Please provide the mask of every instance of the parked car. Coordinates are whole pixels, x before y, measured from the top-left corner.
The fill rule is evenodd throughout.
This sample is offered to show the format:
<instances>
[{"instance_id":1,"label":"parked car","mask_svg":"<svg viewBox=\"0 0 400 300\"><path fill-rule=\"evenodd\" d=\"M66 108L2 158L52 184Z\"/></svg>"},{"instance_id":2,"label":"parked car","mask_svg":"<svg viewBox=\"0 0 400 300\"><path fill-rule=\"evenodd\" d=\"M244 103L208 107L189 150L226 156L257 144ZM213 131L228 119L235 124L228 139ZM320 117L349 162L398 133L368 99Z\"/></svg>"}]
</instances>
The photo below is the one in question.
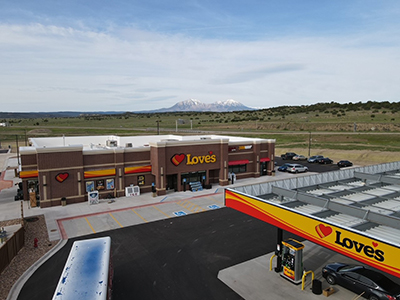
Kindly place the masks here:
<instances>
[{"instance_id":1,"label":"parked car","mask_svg":"<svg viewBox=\"0 0 400 300\"><path fill-rule=\"evenodd\" d=\"M311 156L308 160L309 163L315 163L320 159L324 157L321 155L317 155L315 156Z\"/></svg>"},{"instance_id":2,"label":"parked car","mask_svg":"<svg viewBox=\"0 0 400 300\"><path fill-rule=\"evenodd\" d=\"M284 164L283 165L278 167L278 171L285 172L287 171L287 167L292 164L286 163Z\"/></svg>"},{"instance_id":3,"label":"parked car","mask_svg":"<svg viewBox=\"0 0 400 300\"><path fill-rule=\"evenodd\" d=\"M325 266L322 270L322 275L330 285L338 284L358 294L362 294L362 296L370 300L391 299L393 300L400 299L400 286L381 273L369 268L359 265L351 265L343 263L333 263Z\"/></svg>"},{"instance_id":4,"label":"parked car","mask_svg":"<svg viewBox=\"0 0 400 300\"><path fill-rule=\"evenodd\" d=\"M287 172L294 173L306 172L308 171L308 167L305 166L300 164L290 164L287 168Z\"/></svg>"},{"instance_id":5,"label":"parked car","mask_svg":"<svg viewBox=\"0 0 400 300\"><path fill-rule=\"evenodd\" d=\"M339 168L344 167L348 167L353 165L353 163L347 160L342 160L337 163L337 164Z\"/></svg>"},{"instance_id":6,"label":"parked car","mask_svg":"<svg viewBox=\"0 0 400 300\"><path fill-rule=\"evenodd\" d=\"M306 159L308 158L303 155L295 155L293 158L293 160L297 161L300 160L308 160Z\"/></svg>"},{"instance_id":7,"label":"parked car","mask_svg":"<svg viewBox=\"0 0 400 300\"><path fill-rule=\"evenodd\" d=\"M334 161L326 157L324 157L318 160L319 165L320 164L332 164L333 162Z\"/></svg>"},{"instance_id":8,"label":"parked car","mask_svg":"<svg viewBox=\"0 0 400 300\"><path fill-rule=\"evenodd\" d=\"M292 152L288 152L286 153L281 155L282 160L289 160L294 159L292 158L298 154Z\"/></svg>"}]
</instances>

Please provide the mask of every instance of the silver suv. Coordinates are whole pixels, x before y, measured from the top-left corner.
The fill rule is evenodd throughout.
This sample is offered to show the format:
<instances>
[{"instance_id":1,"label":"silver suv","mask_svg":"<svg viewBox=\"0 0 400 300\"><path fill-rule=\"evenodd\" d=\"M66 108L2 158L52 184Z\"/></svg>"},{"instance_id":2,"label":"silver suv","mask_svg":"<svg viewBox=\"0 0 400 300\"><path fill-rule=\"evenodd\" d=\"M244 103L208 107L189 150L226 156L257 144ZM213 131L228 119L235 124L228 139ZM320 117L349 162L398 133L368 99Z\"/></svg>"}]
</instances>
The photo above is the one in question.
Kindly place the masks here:
<instances>
[{"instance_id":1,"label":"silver suv","mask_svg":"<svg viewBox=\"0 0 400 300\"><path fill-rule=\"evenodd\" d=\"M317 155L315 156L311 156L308 160L309 163L314 163L318 162L319 159L324 158L322 155Z\"/></svg>"},{"instance_id":2,"label":"silver suv","mask_svg":"<svg viewBox=\"0 0 400 300\"><path fill-rule=\"evenodd\" d=\"M308 167L304 166L300 164L290 164L287 168L287 172L294 173L306 172L308 171Z\"/></svg>"}]
</instances>

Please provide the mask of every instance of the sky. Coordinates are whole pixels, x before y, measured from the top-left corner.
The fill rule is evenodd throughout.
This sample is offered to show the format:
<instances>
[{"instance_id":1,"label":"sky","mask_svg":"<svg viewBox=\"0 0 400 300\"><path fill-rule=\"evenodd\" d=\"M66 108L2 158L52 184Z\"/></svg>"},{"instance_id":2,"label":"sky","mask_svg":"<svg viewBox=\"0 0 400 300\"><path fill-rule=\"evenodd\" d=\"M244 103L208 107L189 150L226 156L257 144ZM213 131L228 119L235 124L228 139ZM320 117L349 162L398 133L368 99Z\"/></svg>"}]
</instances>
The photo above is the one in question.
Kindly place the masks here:
<instances>
[{"instance_id":1,"label":"sky","mask_svg":"<svg viewBox=\"0 0 400 300\"><path fill-rule=\"evenodd\" d=\"M78 0L22 0L18 1L0 0L0 112L100 111L137 111L164 108L188 99L197 99L205 104L232 99L250 107L265 108L286 105L306 105L334 101L340 103L376 101L400 101L400 2L396 0L377 1L373 0L333 1L285 0L279 1L259 0L145 0Z\"/></svg>"}]
</instances>

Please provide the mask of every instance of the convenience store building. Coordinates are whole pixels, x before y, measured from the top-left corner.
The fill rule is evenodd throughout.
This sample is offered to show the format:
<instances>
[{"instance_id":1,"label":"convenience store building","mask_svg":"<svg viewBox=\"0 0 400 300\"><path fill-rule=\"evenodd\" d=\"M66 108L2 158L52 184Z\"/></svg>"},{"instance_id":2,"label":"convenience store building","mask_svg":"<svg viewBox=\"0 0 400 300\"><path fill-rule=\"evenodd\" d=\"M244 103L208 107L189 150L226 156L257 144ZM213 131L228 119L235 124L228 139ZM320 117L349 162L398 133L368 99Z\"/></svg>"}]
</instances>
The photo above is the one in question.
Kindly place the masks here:
<instances>
[{"instance_id":1,"label":"convenience store building","mask_svg":"<svg viewBox=\"0 0 400 300\"><path fill-rule=\"evenodd\" d=\"M87 201L89 192L97 190L100 198L125 196L125 187L138 186L141 193L153 192L157 195L164 195L171 191L181 192L189 189L191 183L199 183L206 188L216 183L222 186L228 185L231 179L237 180L272 175L274 167L275 140L213 135L189 136L170 135L136 136L122 137L114 135L110 136L97 136L30 138L28 147L20 147L21 165L19 175L23 182L24 199L28 200L33 194L42 208L61 205L61 199L66 199L67 204Z\"/></svg>"}]
</instances>

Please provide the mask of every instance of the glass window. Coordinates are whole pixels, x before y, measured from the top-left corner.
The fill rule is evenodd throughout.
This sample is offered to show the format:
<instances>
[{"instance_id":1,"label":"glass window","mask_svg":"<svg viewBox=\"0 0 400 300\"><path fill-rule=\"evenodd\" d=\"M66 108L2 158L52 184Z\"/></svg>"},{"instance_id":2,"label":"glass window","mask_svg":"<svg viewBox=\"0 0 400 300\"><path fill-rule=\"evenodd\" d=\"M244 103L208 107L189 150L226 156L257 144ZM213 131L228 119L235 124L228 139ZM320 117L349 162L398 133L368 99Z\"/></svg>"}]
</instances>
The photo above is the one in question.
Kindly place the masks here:
<instances>
[{"instance_id":1,"label":"glass window","mask_svg":"<svg viewBox=\"0 0 400 300\"><path fill-rule=\"evenodd\" d=\"M373 281L368 278L364 276L360 275L359 280L359 281L368 286L371 286L376 287L376 285Z\"/></svg>"},{"instance_id":2,"label":"glass window","mask_svg":"<svg viewBox=\"0 0 400 300\"><path fill-rule=\"evenodd\" d=\"M359 280L360 276L359 274L352 272L345 272L344 275L350 279L355 280Z\"/></svg>"},{"instance_id":3,"label":"glass window","mask_svg":"<svg viewBox=\"0 0 400 300\"><path fill-rule=\"evenodd\" d=\"M114 188L114 179L107 179L106 182L106 189L109 190L113 190Z\"/></svg>"},{"instance_id":4,"label":"glass window","mask_svg":"<svg viewBox=\"0 0 400 300\"><path fill-rule=\"evenodd\" d=\"M102 178L101 180L97 180L96 183L96 189L99 190L103 190L105 188L104 185L104 181Z\"/></svg>"},{"instance_id":5,"label":"glass window","mask_svg":"<svg viewBox=\"0 0 400 300\"><path fill-rule=\"evenodd\" d=\"M236 173L234 174L241 173L245 173L247 170L247 166L248 165L245 164L241 165L229 166L228 171L231 173Z\"/></svg>"},{"instance_id":6,"label":"glass window","mask_svg":"<svg viewBox=\"0 0 400 300\"><path fill-rule=\"evenodd\" d=\"M94 191L94 181L87 181L86 184L86 192L90 192Z\"/></svg>"},{"instance_id":7,"label":"glass window","mask_svg":"<svg viewBox=\"0 0 400 300\"><path fill-rule=\"evenodd\" d=\"M139 176L138 177L138 185L140 186L145 184L145 176L141 175Z\"/></svg>"}]
</instances>

